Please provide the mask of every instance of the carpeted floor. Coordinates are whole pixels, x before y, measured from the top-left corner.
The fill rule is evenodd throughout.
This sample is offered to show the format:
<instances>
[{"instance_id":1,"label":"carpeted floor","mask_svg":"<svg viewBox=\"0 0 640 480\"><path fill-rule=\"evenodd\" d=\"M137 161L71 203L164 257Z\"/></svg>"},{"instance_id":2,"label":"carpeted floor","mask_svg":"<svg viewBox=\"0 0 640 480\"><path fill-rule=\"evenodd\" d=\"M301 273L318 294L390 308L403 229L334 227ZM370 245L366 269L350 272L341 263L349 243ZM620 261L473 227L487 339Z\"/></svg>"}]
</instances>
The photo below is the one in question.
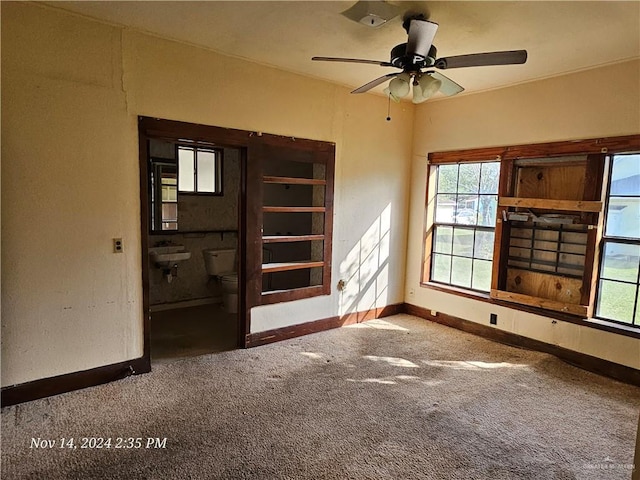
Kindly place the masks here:
<instances>
[{"instance_id":1,"label":"carpeted floor","mask_svg":"<svg viewBox=\"0 0 640 480\"><path fill-rule=\"evenodd\" d=\"M2 479L8 479L403 479L630 479L640 397L640 389L574 368L548 355L505 346L407 315L396 316L247 350L237 350L155 365L152 373L101 386L2 409ZM111 448L80 448L83 437L112 438ZM32 439L55 440L55 448L31 448ZM77 448L60 448L61 437L74 439ZM120 444L131 449L115 449L118 437L127 439Z\"/></svg>"}]
</instances>

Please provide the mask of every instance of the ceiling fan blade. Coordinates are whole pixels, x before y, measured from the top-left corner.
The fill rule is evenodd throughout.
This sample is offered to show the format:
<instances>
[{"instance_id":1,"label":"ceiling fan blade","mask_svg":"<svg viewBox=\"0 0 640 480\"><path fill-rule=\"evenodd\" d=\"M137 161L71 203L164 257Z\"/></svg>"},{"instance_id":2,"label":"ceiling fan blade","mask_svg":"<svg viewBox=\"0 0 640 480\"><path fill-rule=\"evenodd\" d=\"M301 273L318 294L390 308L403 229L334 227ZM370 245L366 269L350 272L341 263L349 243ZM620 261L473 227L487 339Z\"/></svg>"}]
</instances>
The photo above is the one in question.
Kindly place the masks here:
<instances>
[{"instance_id":1,"label":"ceiling fan blade","mask_svg":"<svg viewBox=\"0 0 640 480\"><path fill-rule=\"evenodd\" d=\"M395 73L391 73L378 78L352 91L351 93L363 93L401 74L403 72L399 72Z\"/></svg>"},{"instance_id":2,"label":"ceiling fan blade","mask_svg":"<svg viewBox=\"0 0 640 480\"><path fill-rule=\"evenodd\" d=\"M435 67L441 69L480 66L499 65L522 64L526 62L527 58L527 50L516 50L514 51L505 51L482 53L445 57L437 59L435 63Z\"/></svg>"},{"instance_id":3,"label":"ceiling fan blade","mask_svg":"<svg viewBox=\"0 0 640 480\"><path fill-rule=\"evenodd\" d=\"M437 72L433 71L434 72L426 72L434 78L442 82L439 91L446 96L452 96L461 92L464 91L464 88L449 78Z\"/></svg>"},{"instance_id":4,"label":"ceiling fan blade","mask_svg":"<svg viewBox=\"0 0 640 480\"><path fill-rule=\"evenodd\" d=\"M312 57L313 62L314 61L343 62L350 63L372 64L382 66L389 67L394 66L388 62L372 60L360 59L345 58L335 57L316 57Z\"/></svg>"},{"instance_id":5,"label":"ceiling fan blade","mask_svg":"<svg viewBox=\"0 0 640 480\"><path fill-rule=\"evenodd\" d=\"M418 55L423 58L427 57L434 38L438 28L438 24L426 20L412 19L409 24L408 39L406 50L406 54L411 56Z\"/></svg>"}]
</instances>

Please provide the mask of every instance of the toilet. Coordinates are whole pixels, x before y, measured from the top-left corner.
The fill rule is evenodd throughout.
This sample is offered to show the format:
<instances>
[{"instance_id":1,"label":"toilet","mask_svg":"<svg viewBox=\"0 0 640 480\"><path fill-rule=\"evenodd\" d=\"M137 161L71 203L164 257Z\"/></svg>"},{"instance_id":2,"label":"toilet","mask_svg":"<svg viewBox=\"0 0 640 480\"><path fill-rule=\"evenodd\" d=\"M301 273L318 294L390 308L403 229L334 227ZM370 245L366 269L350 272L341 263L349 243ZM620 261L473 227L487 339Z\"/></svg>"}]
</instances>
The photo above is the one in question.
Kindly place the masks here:
<instances>
[{"instance_id":1,"label":"toilet","mask_svg":"<svg viewBox=\"0 0 640 480\"><path fill-rule=\"evenodd\" d=\"M236 249L205 249L203 253L206 271L210 276L218 278L222 287L223 299L223 308L228 313L237 313L238 293L238 278L236 270Z\"/></svg>"}]
</instances>

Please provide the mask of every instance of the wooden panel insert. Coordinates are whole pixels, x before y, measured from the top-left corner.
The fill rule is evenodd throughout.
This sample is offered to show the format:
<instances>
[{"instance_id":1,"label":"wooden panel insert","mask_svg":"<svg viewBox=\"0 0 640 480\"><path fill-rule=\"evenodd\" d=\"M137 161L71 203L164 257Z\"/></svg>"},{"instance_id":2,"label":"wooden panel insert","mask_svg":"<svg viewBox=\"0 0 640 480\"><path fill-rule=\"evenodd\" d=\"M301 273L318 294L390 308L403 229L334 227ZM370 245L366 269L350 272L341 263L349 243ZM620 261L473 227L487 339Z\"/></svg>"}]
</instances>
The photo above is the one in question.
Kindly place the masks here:
<instances>
[{"instance_id":1,"label":"wooden panel insert","mask_svg":"<svg viewBox=\"0 0 640 480\"><path fill-rule=\"evenodd\" d=\"M581 278L574 278L562 277L551 274L530 271L519 269L509 268L507 271L507 280L506 290L509 292L527 295L534 297L572 304L580 304L582 280Z\"/></svg>"},{"instance_id":2,"label":"wooden panel insert","mask_svg":"<svg viewBox=\"0 0 640 480\"><path fill-rule=\"evenodd\" d=\"M587 307L582 305L577 305L550 300L532 296L510 292L506 292L498 290L491 290L490 296L495 299L519 303L525 305L567 313L578 315L582 317L586 317Z\"/></svg>"},{"instance_id":3,"label":"wooden panel insert","mask_svg":"<svg viewBox=\"0 0 640 480\"><path fill-rule=\"evenodd\" d=\"M517 197L532 197L543 199L584 200L583 195L585 176L585 161L582 165L554 166L547 165L533 166L518 166L517 171Z\"/></svg>"}]
</instances>

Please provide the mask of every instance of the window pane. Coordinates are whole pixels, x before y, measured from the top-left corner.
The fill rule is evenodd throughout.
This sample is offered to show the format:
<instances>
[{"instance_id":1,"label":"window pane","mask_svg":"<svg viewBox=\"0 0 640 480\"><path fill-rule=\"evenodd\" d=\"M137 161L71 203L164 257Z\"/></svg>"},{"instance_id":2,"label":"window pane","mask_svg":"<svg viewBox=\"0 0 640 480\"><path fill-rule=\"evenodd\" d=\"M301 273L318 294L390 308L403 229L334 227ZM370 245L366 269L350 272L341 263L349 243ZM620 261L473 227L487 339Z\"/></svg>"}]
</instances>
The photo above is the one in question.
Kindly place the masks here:
<instances>
[{"instance_id":1,"label":"window pane","mask_svg":"<svg viewBox=\"0 0 640 480\"><path fill-rule=\"evenodd\" d=\"M177 222L162 222L162 226L161 229L164 230L177 230Z\"/></svg>"},{"instance_id":2,"label":"window pane","mask_svg":"<svg viewBox=\"0 0 640 480\"><path fill-rule=\"evenodd\" d=\"M437 189L438 193L457 193L458 169L458 164L454 165L444 165L438 166L438 182Z\"/></svg>"},{"instance_id":3,"label":"window pane","mask_svg":"<svg viewBox=\"0 0 640 480\"><path fill-rule=\"evenodd\" d=\"M628 323L632 323L633 308L637 293L637 286L623 283L605 280L601 280L600 285L598 299L597 316L602 318L624 322Z\"/></svg>"},{"instance_id":4,"label":"window pane","mask_svg":"<svg viewBox=\"0 0 640 480\"><path fill-rule=\"evenodd\" d=\"M640 245L632 245L606 241L604 249L604 259L602 269L600 274L601 278L637 283L638 272L640 257Z\"/></svg>"},{"instance_id":5,"label":"window pane","mask_svg":"<svg viewBox=\"0 0 640 480\"><path fill-rule=\"evenodd\" d=\"M438 194L436 199L435 222L438 223L453 223L454 219L456 203L456 195Z\"/></svg>"},{"instance_id":6,"label":"window pane","mask_svg":"<svg viewBox=\"0 0 640 480\"><path fill-rule=\"evenodd\" d=\"M178 151L178 185L180 191L194 192L194 170L195 166L194 151L193 149L180 147Z\"/></svg>"},{"instance_id":7,"label":"window pane","mask_svg":"<svg viewBox=\"0 0 640 480\"><path fill-rule=\"evenodd\" d=\"M162 203L162 222L177 222L177 203Z\"/></svg>"},{"instance_id":8,"label":"window pane","mask_svg":"<svg viewBox=\"0 0 640 480\"><path fill-rule=\"evenodd\" d=\"M607 236L614 236L630 238L640 238L640 155L617 155L613 159L610 187L610 195L608 204L605 231Z\"/></svg>"},{"instance_id":9,"label":"window pane","mask_svg":"<svg viewBox=\"0 0 640 480\"><path fill-rule=\"evenodd\" d=\"M209 151L197 151L197 192L216 193L216 153Z\"/></svg>"},{"instance_id":10,"label":"window pane","mask_svg":"<svg viewBox=\"0 0 640 480\"><path fill-rule=\"evenodd\" d=\"M477 221L477 214L478 196L474 195L459 195L456 204L456 208L455 223L466 225L475 225Z\"/></svg>"},{"instance_id":11,"label":"window pane","mask_svg":"<svg viewBox=\"0 0 640 480\"><path fill-rule=\"evenodd\" d=\"M640 197L617 197L611 196L609 200L607 213L606 236L613 236L631 238L640 238Z\"/></svg>"},{"instance_id":12,"label":"window pane","mask_svg":"<svg viewBox=\"0 0 640 480\"><path fill-rule=\"evenodd\" d=\"M451 257L447 255L434 254L434 259L431 274L431 280L446 283L450 283Z\"/></svg>"},{"instance_id":13,"label":"window pane","mask_svg":"<svg viewBox=\"0 0 640 480\"><path fill-rule=\"evenodd\" d=\"M434 247L434 252L441 253L451 254L452 250L452 243L453 227L446 227L437 227L435 232Z\"/></svg>"},{"instance_id":14,"label":"window pane","mask_svg":"<svg viewBox=\"0 0 640 480\"><path fill-rule=\"evenodd\" d=\"M479 193L479 190L481 163L468 163L466 164L461 164L460 167L458 182L458 193Z\"/></svg>"},{"instance_id":15,"label":"window pane","mask_svg":"<svg viewBox=\"0 0 640 480\"><path fill-rule=\"evenodd\" d=\"M472 257L473 253L474 239L474 229L458 228L454 228L453 250L453 254L456 255L468 257Z\"/></svg>"},{"instance_id":16,"label":"window pane","mask_svg":"<svg viewBox=\"0 0 640 480\"><path fill-rule=\"evenodd\" d=\"M440 165L436 167L438 178L435 202L434 235L431 243L432 267L430 280L482 291L489 291L491 282L495 220L497 208L497 196L500 162L477 162L452 165Z\"/></svg>"},{"instance_id":17,"label":"window pane","mask_svg":"<svg viewBox=\"0 0 640 480\"><path fill-rule=\"evenodd\" d=\"M495 227L496 219L497 205L498 199L497 195L482 195L479 200L478 217L478 225Z\"/></svg>"},{"instance_id":18,"label":"window pane","mask_svg":"<svg viewBox=\"0 0 640 480\"><path fill-rule=\"evenodd\" d=\"M163 202L177 202L177 189L175 185L174 186L168 185L162 185L162 189L161 198Z\"/></svg>"},{"instance_id":19,"label":"window pane","mask_svg":"<svg viewBox=\"0 0 640 480\"><path fill-rule=\"evenodd\" d=\"M488 260L492 260L493 255L494 237L494 231L476 231L475 239L474 258L476 258Z\"/></svg>"},{"instance_id":20,"label":"window pane","mask_svg":"<svg viewBox=\"0 0 640 480\"><path fill-rule=\"evenodd\" d=\"M615 156L613 160L610 195L629 195L640 196L640 155L623 155Z\"/></svg>"},{"instance_id":21,"label":"window pane","mask_svg":"<svg viewBox=\"0 0 640 480\"><path fill-rule=\"evenodd\" d=\"M497 194L498 192L500 164L499 162L491 162L489 163L483 163L482 166L481 174L480 193Z\"/></svg>"},{"instance_id":22,"label":"window pane","mask_svg":"<svg viewBox=\"0 0 640 480\"><path fill-rule=\"evenodd\" d=\"M472 288L478 290L489 291L491 287L492 262L483 260L473 260L473 269Z\"/></svg>"},{"instance_id":23,"label":"window pane","mask_svg":"<svg viewBox=\"0 0 640 480\"><path fill-rule=\"evenodd\" d=\"M472 261L470 258L452 257L451 278L451 283L454 285L470 288L471 286L471 277Z\"/></svg>"}]
</instances>

